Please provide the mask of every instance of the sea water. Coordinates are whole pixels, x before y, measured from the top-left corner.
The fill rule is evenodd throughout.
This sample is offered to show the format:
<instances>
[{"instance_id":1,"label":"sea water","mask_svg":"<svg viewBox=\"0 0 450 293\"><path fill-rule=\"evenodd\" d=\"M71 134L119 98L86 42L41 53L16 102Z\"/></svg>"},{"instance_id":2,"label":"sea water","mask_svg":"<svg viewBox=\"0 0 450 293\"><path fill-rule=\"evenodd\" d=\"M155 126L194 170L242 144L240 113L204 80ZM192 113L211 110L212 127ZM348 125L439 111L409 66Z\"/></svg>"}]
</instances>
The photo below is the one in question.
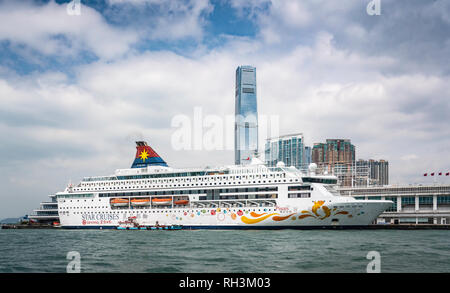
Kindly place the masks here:
<instances>
[{"instance_id":1,"label":"sea water","mask_svg":"<svg viewBox=\"0 0 450 293\"><path fill-rule=\"evenodd\" d=\"M450 272L450 231L446 230L277 230L199 230L163 231L135 230L131 231L109 230L84 230L39 229L35 230L0 230L0 272L65 272L71 259L68 255L79 254L79 266L81 272L106 272L207 273L211 272L224 273L264 273L341 272L365 273L371 260L368 255L372 250L380 254L379 264L381 272Z\"/></svg>"}]
</instances>

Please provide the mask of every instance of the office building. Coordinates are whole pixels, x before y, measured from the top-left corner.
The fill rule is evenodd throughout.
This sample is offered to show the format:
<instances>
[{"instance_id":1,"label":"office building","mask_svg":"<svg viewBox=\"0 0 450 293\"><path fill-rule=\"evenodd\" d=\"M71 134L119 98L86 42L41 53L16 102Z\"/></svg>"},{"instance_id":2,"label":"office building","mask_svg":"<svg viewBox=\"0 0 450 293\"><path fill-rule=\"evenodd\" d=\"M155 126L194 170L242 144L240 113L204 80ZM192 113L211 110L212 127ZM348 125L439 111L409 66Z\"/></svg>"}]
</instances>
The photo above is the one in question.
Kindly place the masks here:
<instances>
[{"instance_id":1,"label":"office building","mask_svg":"<svg viewBox=\"0 0 450 293\"><path fill-rule=\"evenodd\" d=\"M256 69L255 67L247 66L239 66L236 70L235 103L235 164L238 165L250 163L252 157L256 155L258 151L258 128L257 105Z\"/></svg>"}]
</instances>

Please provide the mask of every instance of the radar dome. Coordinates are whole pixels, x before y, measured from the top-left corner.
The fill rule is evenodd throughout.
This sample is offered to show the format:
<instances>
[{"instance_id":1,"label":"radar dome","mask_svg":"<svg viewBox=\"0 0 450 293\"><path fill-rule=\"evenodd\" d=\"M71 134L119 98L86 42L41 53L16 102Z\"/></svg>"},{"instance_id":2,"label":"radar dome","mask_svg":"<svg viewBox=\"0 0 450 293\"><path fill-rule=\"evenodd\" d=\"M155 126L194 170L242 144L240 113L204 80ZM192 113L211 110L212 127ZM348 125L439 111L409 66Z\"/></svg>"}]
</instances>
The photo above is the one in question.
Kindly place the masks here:
<instances>
[{"instance_id":1,"label":"radar dome","mask_svg":"<svg viewBox=\"0 0 450 293\"><path fill-rule=\"evenodd\" d=\"M277 163L276 166L277 167L285 167L285 163L282 161L281 161Z\"/></svg>"},{"instance_id":2,"label":"radar dome","mask_svg":"<svg viewBox=\"0 0 450 293\"><path fill-rule=\"evenodd\" d=\"M310 172L315 172L317 168L317 164L313 163L311 163L308 168Z\"/></svg>"}]
</instances>

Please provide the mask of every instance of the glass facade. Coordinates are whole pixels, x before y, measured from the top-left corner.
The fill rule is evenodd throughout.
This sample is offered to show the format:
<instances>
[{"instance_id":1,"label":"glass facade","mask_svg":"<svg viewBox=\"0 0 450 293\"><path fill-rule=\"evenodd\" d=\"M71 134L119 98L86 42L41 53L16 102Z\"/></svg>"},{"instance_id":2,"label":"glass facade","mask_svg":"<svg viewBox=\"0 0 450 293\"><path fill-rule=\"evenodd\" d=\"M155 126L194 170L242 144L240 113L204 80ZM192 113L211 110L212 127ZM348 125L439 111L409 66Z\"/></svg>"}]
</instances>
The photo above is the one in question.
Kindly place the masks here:
<instances>
[{"instance_id":1,"label":"glass facade","mask_svg":"<svg viewBox=\"0 0 450 293\"><path fill-rule=\"evenodd\" d=\"M257 153L258 147L258 129L257 106L256 79L256 68L249 66L239 66L236 71L235 105L235 164L238 165L250 163L252 157Z\"/></svg>"},{"instance_id":2,"label":"glass facade","mask_svg":"<svg viewBox=\"0 0 450 293\"><path fill-rule=\"evenodd\" d=\"M307 165L311 164L312 160L312 156L311 158L312 152L312 148L308 146L305 146L304 151L304 164Z\"/></svg>"},{"instance_id":3,"label":"glass facade","mask_svg":"<svg viewBox=\"0 0 450 293\"><path fill-rule=\"evenodd\" d=\"M433 205L433 197L431 196L420 196L419 199L419 205L431 205L429 206Z\"/></svg>"},{"instance_id":4,"label":"glass facade","mask_svg":"<svg viewBox=\"0 0 450 293\"><path fill-rule=\"evenodd\" d=\"M389 200L393 202L394 204L387 209L386 211L389 212L396 212L397 210L397 197L385 197L385 200Z\"/></svg>"},{"instance_id":5,"label":"glass facade","mask_svg":"<svg viewBox=\"0 0 450 293\"><path fill-rule=\"evenodd\" d=\"M274 167L279 162L283 162L287 166L293 166L299 169L303 169L307 167L308 163L309 162L305 162L305 149L302 134L296 134L292 135L288 135L270 139L266 141L265 150L265 161L266 165L270 167Z\"/></svg>"},{"instance_id":6,"label":"glass facade","mask_svg":"<svg viewBox=\"0 0 450 293\"><path fill-rule=\"evenodd\" d=\"M437 202L438 206L440 204L450 204L450 196L438 196L437 198Z\"/></svg>"},{"instance_id":7,"label":"glass facade","mask_svg":"<svg viewBox=\"0 0 450 293\"><path fill-rule=\"evenodd\" d=\"M415 197L413 196L405 196L407 197L402 197L401 199L402 207L405 206L411 205L415 205Z\"/></svg>"}]
</instances>

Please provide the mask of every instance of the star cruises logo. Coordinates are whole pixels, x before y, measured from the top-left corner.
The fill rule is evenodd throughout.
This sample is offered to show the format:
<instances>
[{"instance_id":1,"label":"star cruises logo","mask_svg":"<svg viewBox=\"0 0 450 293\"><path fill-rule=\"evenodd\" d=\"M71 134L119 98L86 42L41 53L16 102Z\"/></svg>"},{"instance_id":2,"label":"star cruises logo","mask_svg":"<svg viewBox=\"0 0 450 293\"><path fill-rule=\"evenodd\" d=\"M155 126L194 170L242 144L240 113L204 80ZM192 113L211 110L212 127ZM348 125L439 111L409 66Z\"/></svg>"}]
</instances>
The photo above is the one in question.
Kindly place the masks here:
<instances>
[{"instance_id":1,"label":"star cruises logo","mask_svg":"<svg viewBox=\"0 0 450 293\"><path fill-rule=\"evenodd\" d=\"M147 150L143 150L140 154L139 156L142 160L144 163L147 158L148 160L149 154L145 151Z\"/></svg>"}]
</instances>

